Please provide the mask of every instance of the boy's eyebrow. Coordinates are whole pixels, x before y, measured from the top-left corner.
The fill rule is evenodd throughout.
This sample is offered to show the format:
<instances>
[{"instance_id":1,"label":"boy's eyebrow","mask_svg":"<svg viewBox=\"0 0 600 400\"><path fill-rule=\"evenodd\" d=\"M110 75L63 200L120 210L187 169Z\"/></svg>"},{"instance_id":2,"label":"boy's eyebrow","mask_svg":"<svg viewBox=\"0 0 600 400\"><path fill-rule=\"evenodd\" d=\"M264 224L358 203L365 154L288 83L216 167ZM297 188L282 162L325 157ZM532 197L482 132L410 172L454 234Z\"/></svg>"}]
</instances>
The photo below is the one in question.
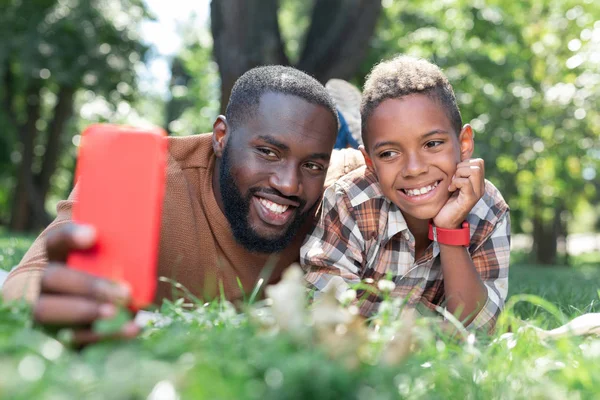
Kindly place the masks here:
<instances>
[{"instance_id":1,"label":"boy's eyebrow","mask_svg":"<svg viewBox=\"0 0 600 400\"><path fill-rule=\"evenodd\" d=\"M379 148L384 146L391 145L399 146L400 144L399 142L395 141L382 141L384 142L379 142L374 145L373 150L373 151Z\"/></svg>"},{"instance_id":2,"label":"boy's eyebrow","mask_svg":"<svg viewBox=\"0 0 600 400\"><path fill-rule=\"evenodd\" d=\"M435 129L431 131L426 133L421 136L421 140L437 134L444 134L448 135L449 133L448 131L441 129ZM381 147L389 145L398 146L402 144L398 141L382 141L384 142L379 142L374 145L373 150L375 150Z\"/></svg>"},{"instance_id":3,"label":"boy's eyebrow","mask_svg":"<svg viewBox=\"0 0 600 400\"><path fill-rule=\"evenodd\" d=\"M449 134L449 132L445 130L441 129L435 129L431 131L423 135L422 134L422 138L426 138L437 134Z\"/></svg>"}]
</instances>

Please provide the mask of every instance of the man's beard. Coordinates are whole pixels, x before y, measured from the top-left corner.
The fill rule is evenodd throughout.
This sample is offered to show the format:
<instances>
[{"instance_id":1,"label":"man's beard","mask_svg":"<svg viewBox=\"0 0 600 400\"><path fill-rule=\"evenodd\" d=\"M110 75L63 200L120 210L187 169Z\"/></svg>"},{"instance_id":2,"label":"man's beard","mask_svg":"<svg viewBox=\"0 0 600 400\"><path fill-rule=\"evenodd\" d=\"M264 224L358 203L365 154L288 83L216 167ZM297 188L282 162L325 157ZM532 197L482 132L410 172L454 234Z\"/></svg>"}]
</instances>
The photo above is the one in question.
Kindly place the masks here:
<instances>
[{"instance_id":1,"label":"man's beard","mask_svg":"<svg viewBox=\"0 0 600 400\"><path fill-rule=\"evenodd\" d=\"M240 191L236 185L235 180L231 173L231 163L229 149L227 144L222 155L219 177L220 191L225 215L232 229L235 240L249 251L263 253L274 253L279 252L286 248L294 238L299 229L305 221L310 211L310 209L303 213L297 213L287 228L281 235L271 238L266 238L259 235L249 224L249 211L253 195L258 192L275 194L279 196L287 197L271 188L251 188L245 196ZM307 202L294 198L295 201L300 201L297 210L302 210Z\"/></svg>"}]
</instances>

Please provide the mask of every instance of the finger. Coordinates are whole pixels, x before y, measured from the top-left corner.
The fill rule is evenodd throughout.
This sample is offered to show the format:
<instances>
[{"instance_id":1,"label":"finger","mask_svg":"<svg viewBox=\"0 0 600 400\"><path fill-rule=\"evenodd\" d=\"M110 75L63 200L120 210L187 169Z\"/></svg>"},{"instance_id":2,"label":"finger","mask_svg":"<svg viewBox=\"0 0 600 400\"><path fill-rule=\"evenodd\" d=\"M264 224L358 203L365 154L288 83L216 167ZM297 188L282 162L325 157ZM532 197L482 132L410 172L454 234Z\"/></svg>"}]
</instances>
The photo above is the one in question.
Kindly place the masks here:
<instances>
[{"instance_id":1,"label":"finger","mask_svg":"<svg viewBox=\"0 0 600 400\"><path fill-rule=\"evenodd\" d=\"M94 245L96 238L96 232L92 227L85 225L80 225L73 223L68 223L50 231L47 236L46 241L46 247L49 261L64 262L66 261L69 251L74 250L83 250L88 249Z\"/></svg>"},{"instance_id":2,"label":"finger","mask_svg":"<svg viewBox=\"0 0 600 400\"><path fill-rule=\"evenodd\" d=\"M466 160L465 159L466 165L473 166L477 166L481 170L484 175L485 173L485 163L483 159L479 158L474 158Z\"/></svg>"},{"instance_id":3,"label":"finger","mask_svg":"<svg viewBox=\"0 0 600 400\"><path fill-rule=\"evenodd\" d=\"M102 278L93 276L84 272L64 267L62 265L53 263L47 266L41 281L41 289L42 293L53 293L83 297L101 303L129 304L130 298L130 290L127 285L120 283L115 283Z\"/></svg>"},{"instance_id":4,"label":"finger","mask_svg":"<svg viewBox=\"0 0 600 400\"><path fill-rule=\"evenodd\" d=\"M113 334L107 335L103 335L93 331L94 330L77 330L73 332L71 340L73 344L78 345L85 345L98 342L102 340L117 339L131 339L136 337L140 333L140 328L132 322L128 322L130 323L125 324L122 329L118 332Z\"/></svg>"},{"instance_id":5,"label":"finger","mask_svg":"<svg viewBox=\"0 0 600 400\"><path fill-rule=\"evenodd\" d=\"M471 181L467 178L455 178L452 182L448 189L449 189L449 191L453 192L458 190L467 195L474 194Z\"/></svg>"},{"instance_id":6,"label":"finger","mask_svg":"<svg viewBox=\"0 0 600 400\"><path fill-rule=\"evenodd\" d=\"M110 318L114 316L117 310L115 305L107 303L101 303L82 297L55 295L44 295L39 298L34 307L33 312L34 320L39 323L50 325L82 325L89 324L98 319Z\"/></svg>"},{"instance_id":7,"label":"finger","mask_svg":"<svg viewBox=\"0 0 600 400\"><path fill-rule=\"evenodd\" d=\"M465 177L476 176L477 178L481 177L483 172L480 166L478 165L465 165L467 166L458 167L455 173L455 177Z\"/></svg>"}]
</instances>

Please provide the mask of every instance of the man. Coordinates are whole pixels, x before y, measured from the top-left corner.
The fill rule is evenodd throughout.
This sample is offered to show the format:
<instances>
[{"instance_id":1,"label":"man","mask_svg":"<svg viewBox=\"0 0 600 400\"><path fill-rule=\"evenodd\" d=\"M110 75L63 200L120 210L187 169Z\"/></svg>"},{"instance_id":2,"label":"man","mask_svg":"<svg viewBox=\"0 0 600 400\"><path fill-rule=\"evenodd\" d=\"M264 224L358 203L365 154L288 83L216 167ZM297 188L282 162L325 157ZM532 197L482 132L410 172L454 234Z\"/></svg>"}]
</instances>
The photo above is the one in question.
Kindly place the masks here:
<instances>
[{"instance_id":1,"label":"man","mask_svg":"<svg viewBox=\"0 0 600 400\"><path fill-rule=\"evenodd\" d=\"M206 299L222 294L231 301L243 297L238 281L246 292L252 290L266 266L271 268L270 281L277 280L284 269L299 258L299 247L312 222L315 209L320 201L338 128L336 107L324 87L308 75L289 67L272 66L257 68L247 72L235 84L224 116L219 116L213 126L213 134L170 138L158 264L158 274L181 283L194 295ZM32 245L19 266L7 279L3 288L4 299L25 298L34 304L34 318L40 323L55 325L73 325L87 327L75 331L74 340L82 344L100 339L88 326L95 320L114 316L117 304L128 304L129 292L126 287L64 267L68 250L88 248L94 244L95 237L93 227L78 226L70 222L72 205L77 197L76 188L67 201L59 203L57 218ZM173 284L160 282L155 300L172 297ZM121 336L135 336L139 329L132 322L123 328ZM349 170L348 165L340 165L339 175Z\"/></svg>"}]
</instances>

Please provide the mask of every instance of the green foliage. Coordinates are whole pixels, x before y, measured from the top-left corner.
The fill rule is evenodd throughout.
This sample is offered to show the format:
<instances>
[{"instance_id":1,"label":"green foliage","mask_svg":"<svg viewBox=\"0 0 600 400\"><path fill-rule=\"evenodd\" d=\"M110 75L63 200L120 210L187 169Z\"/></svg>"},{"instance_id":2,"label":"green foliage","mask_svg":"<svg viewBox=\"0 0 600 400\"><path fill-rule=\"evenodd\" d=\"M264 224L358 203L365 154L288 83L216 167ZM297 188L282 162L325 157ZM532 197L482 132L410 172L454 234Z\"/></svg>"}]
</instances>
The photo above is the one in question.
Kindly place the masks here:
<instances>
[{"instance_id":1,"label":"green foliage","mask_svg":"<svg viewBox=\"0 0 600 400\"><path fill-rule=\"evenodd\" d=\"M349 326L348 331L338 330L331 343L315 335L297 335L267 328L260 321L265 319L265 308L247 308L245 314L239 314L227 303L208 303L192 311L179 301L164 303L160 311L163 319L149 326L138 340L127 342L104 342L86 348L80 353L31 325L30 309L22 303L0 304L0 397L13 399L82 398L141 399L205 399L263 399L346 398L367 399L420 398L595 398L599 395L600 375L596 366L600 358L600 340L596 337L542 341L528 329L517 330L512 336L501 331L490 337L483 335L463 340L435 329L426 319L417 321L413 335L416 341L411 354L395 366L379 362L387 335L393 332L398 321L393 312L381 319L380 328L370 332L367 339L352 335L359 327ZM552 328L585 312L600 312L598 289L600 270L597 255L586 255L579 261L596 263L579 269L543 268L516 263L511 270L509 303L521 297L508 314L544 328ZM21 253L32 238L11 238L1 234L0 249L15 256ZM356 341L358 361L347 354L331 352L335 344ZM111 320L105 327L110 331L123 322ZM69 338L63 331L57 338Z\"/></svg>"},{"instance_id":2,"label":"green foliage","mask_svg":"<svg viewBox=\"0 0 600 400\"><path fill-rule=\"evenodd\" d=\"M4 270L8 271L18 264L25 253L31 245L34 239L34 237L30 235L18 235L12 234L8 235L4 231L0 229L0 270Z\"/></svg>"},{"instance_id":3,"label":"green foliage","mask_svg":"<svg viewBox=\"0 0 600 400\"><path fill-rule=\"evenodd\" d=\"M16 184L16 167L30 146L24 139L23 128L27 122L35 126L33 145L34 159L30 167L35 178L33 184L37 186L48 147L52 128L61 118L69 119L72 114L79 116L61 130L59 144L53 151L58 154L59 171L51 182L51 196L64 198L71 185L76 147L72 144L72 138L91 122L116 121L120 114L129 114L130 105L136 98L137 68L143 60L146 48L140 41L136 28L142 18L149 18L142 0L127 0L111 1L43 0L27 1L7 0L0 3L0 71L0 99L3 105L0 109L0 123L4 128L0 136L0 223L9 220L12 189ZM65 92L75 93L66 105L68 112L56 110ZM40 104L39 117L31 110L34 104Z\"/></svg>"},{"instance_id":4,"label":"green foliage","mask_svg":"<svg viewBox=\"0 0 600 400\"><path fill-rule=\"evenodd\" d=\"M600 167L600 156L597 151L600 139L600 85L599 61L600 7L596 1L563 1L507 2L484 0L474 2L455 0L444 2L413 1L409 2L384 1L384 14L360 76L364 76L375 62L398 53L405 53L430 59L443 68L454 86L465 122L471 123L476 133L476 153L487 161L486 174L501 190L512 207L513 226L516 232L524 230L531 232L533 218L547 224L556 217L569 221L578 201L584 200L593 204L598 199L597 186L593 183Z\"/></svg>"}]
</instances>

